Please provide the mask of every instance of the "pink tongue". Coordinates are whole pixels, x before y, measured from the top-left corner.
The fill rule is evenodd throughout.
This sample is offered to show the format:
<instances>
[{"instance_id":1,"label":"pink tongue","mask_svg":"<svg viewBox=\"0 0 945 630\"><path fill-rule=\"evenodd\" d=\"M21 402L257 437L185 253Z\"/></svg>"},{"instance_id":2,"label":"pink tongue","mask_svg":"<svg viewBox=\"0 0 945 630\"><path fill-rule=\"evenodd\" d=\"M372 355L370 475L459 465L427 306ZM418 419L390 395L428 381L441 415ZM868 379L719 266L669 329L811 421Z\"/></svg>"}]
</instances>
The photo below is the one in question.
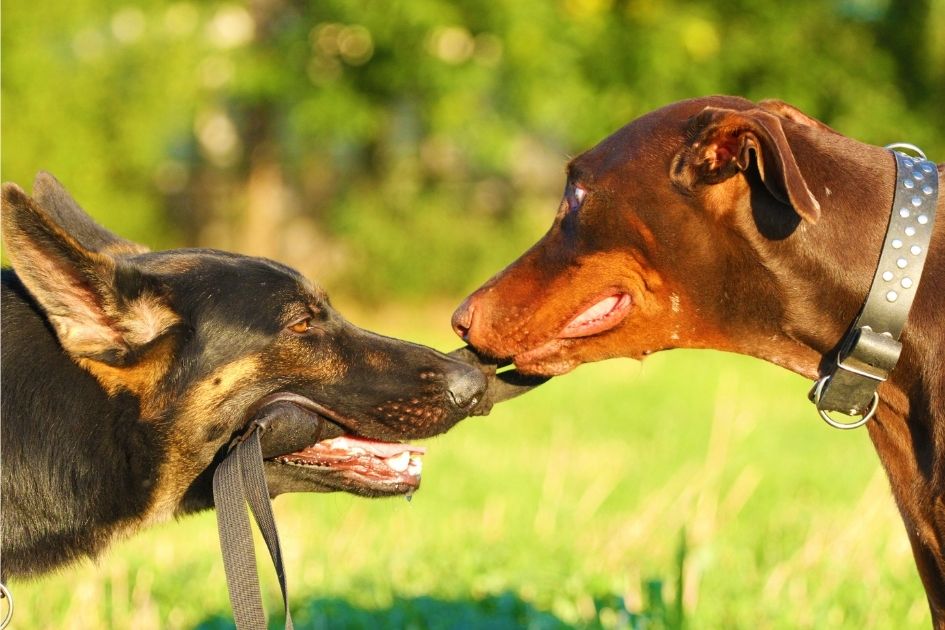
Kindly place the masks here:
<instances>
[{"instance_id":1,"label":"pink tongue","mask_svg":"<svg viewBox=\"0 0 945 630\"><path fill-rule=\"evenodd\" d=\"M595 320L611 312L618 302L621 297L614 295L602 300L575 318L567 327L570 328L580 325L586 322Z\"/></svg>"},{"instance_id":2,"label":"pink tongue","mask_svg":"<svg viewBox=\"0 0 945 630\"><path fill-rule=\"evenodd\" d=\"M381 458L386 458L394 456L406 451L412 453L425 454L427 448L414 446L409 444L404 444L365 439L346 435L334 439L325 441L326 445L333 449L348 450L352 448L360 448L369 453Z\"/></svg>"}]
</instances>

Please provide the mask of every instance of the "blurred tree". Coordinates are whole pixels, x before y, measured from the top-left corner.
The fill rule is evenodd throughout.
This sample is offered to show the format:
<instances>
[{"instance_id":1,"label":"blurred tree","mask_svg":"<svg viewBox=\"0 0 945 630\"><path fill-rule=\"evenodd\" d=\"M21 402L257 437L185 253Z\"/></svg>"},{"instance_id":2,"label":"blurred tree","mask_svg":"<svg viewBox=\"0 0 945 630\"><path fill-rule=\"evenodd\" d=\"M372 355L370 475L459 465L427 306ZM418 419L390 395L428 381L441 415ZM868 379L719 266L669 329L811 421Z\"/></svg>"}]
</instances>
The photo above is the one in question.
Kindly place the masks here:
<instances>
[{"instance_id":1,"label":"blurred tree","mask_svg":"<svg viewBox=\"0 0 945 630\"><path fill-rule=\"evenodd\" d=\"M674 100L709 93L783 98L848 134L876 143L910 139L941 160L945 152L945 0L800 0L790 3L659 0L353 0L216 2L79 0L45 3L10 0L2 7L2 177L26 184L38 168L54 171L91 211L116 230L154 245L210 245L275 257L364 300L462 293L510 259L546 227L557 204L566 160L640 114Z\"/></svg>"}]
</instances>

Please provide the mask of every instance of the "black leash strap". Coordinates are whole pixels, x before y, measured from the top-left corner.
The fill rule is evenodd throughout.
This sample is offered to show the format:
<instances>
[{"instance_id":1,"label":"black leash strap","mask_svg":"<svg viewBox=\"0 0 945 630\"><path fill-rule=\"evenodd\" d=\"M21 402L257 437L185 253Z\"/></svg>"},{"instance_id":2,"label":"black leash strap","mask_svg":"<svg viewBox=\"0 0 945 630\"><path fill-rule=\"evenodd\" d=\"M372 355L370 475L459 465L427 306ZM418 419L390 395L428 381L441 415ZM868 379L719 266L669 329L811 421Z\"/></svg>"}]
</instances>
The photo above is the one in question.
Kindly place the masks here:
<instances>
[{"instance_id":1,"label":"black leash strap","mask_svg":"<svg viewBox=\"0 0 945 630\"><path fill-rule=\"evenodd\" d=\"M264 473L260 433L267 429L258 422L253 422L249 429L217 468L213 481L214 501L217 513L219 534L230 599L237 630L257 630L266 628L252 535L245 504L248 503L271 556L281 588L285 615L285 630L293 629L288 603L286 579L278 534L272 511Z\"/></svg>"}]
</instances>

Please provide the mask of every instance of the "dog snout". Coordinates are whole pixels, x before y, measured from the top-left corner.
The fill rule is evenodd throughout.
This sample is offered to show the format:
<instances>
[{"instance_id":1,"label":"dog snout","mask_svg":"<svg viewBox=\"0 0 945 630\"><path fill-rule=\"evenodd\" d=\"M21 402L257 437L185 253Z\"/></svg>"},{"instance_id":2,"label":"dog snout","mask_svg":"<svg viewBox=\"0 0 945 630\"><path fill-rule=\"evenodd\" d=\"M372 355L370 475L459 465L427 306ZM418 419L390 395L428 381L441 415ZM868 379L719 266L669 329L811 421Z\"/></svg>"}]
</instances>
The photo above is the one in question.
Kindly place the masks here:
<instances>
[{"instance_id":1,"label":"dog snout","mask_svg":"<svg viewBox=\"0 0 945 630\"><path fill-rule=\"evenodd\" d=\"M447 392L451 402L457 407L463 410L470 409L481 401L487 387L487 382L483 373L477 368L456 362L456 367L451 366L445 373Z\"/></svg>"},{"instance_id":2,"label":"dog snout","mask_svg":"<svg viewBox=\"0 0 945 630\"><path fill-rule=\"evenodd\" d=\"M475 317L475 308L473 302L473 296L470 296L457 308L452 317L452 326L455 333L463 340L468 342L471 330L473 328Z\"/></svg>"}]
</instances>

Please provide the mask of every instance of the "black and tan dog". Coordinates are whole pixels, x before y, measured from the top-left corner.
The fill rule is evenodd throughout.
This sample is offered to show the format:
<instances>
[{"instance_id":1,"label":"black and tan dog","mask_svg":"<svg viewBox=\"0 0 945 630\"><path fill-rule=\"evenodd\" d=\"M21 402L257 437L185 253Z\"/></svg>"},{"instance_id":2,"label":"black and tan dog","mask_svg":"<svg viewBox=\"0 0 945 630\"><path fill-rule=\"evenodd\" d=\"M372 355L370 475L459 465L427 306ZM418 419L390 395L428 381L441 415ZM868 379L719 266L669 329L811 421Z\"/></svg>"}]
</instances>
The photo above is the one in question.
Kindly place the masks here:
<instances>
[{"instance_id":1,"label":"black and tan dog","mask_svg":"<svg viewBox=\"0 0 945 630\"><path fill-rule=\"evenodd\" d=\"M342 490L371 497L410 493L419 485L421 449L395 441L438 435L475 410L487 385L478 369L425 347L376 335L353 326L333 310L325 293L293 270L269 260L203 249L154 252L119 238L93 222L51 175L39 174L31 198L12 183L3 186L3 235L13 268L2 271L2 564L4 577L39 574L83 556L96 554L113 540L174 516L212 507L212 471L254 407L275 394L294 400L310 421L307 431L282 433L275 427L263 440L270 493Z\"/></svg>"}]
</instances>

